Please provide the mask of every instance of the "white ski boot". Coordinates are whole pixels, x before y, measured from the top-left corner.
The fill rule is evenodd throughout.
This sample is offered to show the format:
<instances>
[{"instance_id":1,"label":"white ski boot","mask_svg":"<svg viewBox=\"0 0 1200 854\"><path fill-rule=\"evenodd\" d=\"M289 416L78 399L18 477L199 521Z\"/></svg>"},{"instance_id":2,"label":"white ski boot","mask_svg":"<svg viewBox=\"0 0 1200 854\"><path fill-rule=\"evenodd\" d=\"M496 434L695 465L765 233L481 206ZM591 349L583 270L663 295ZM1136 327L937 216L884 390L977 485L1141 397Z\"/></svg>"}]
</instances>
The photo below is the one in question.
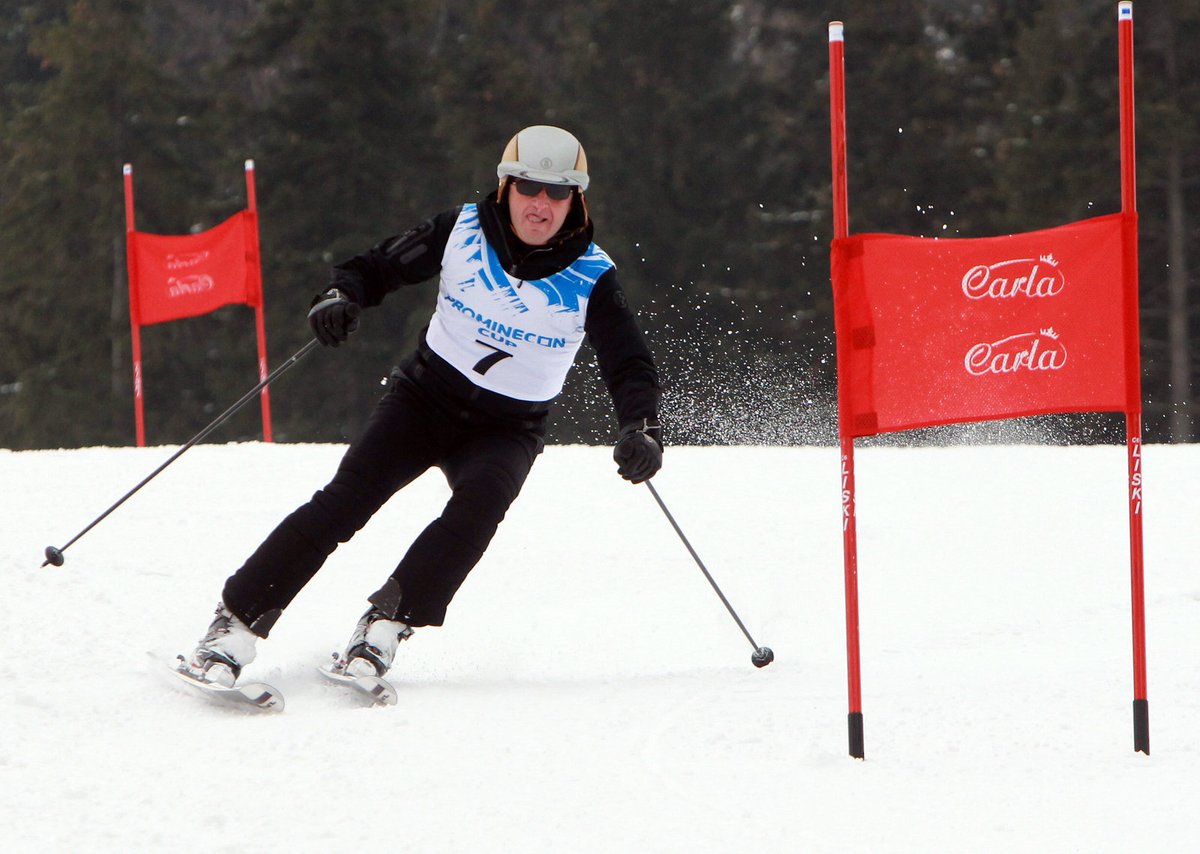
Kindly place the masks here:
<instances>
[{"instance_id":1,"label":"white ski boot","mask_svg":"<svg viewBox=\"0 0 1200 854\"><path fill-rule=\"evenodd\" d=\"M244 668L255 659L257 637L246 625L219 602L215 612L216 616L196 648L187 666L196 676L210 682L227 687L232 687Z\"/></svg>"},{"instance_id":2,"label":"white ski boot","mask_svg":"<svg viewBox=\"0 0 1200 854\"><path fill-rule=\"evenodd\" d=\"M368 676L383 677L392 665L399 643L413 635L413 630L403 622L390 619L378 607L372 606L363 615L358 622L337 669L349 676Z\"/></svg>"}]
</instances>

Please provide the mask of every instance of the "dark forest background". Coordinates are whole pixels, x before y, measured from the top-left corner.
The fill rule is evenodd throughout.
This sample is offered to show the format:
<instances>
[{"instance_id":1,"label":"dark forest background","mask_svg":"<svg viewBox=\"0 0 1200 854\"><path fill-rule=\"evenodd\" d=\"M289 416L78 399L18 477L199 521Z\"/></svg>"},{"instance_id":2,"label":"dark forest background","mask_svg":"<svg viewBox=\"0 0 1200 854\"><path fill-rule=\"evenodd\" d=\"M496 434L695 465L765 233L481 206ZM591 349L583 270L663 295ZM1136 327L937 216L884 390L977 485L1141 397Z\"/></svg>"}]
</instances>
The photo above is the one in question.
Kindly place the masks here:
<instances>
[{"instance_id":1,"label":"dark forest background","mask_svg":"<svg viewBox=\"0 0 1200 854\"><path fill-rule=\"evenodd\" d=\"M206 229L245 206L244 159L256 160L270 363L279 364L308 340L306 308L327 280L328 266L434 213L492 191L500 151L517 128L534 123L562 124L581 137L589 157L597 240L615 259L667 379L664 412L670 442L813 444L835 440L833 329L828 264L831 229L827 22L845 20L851 230L974 237L1030 230L1119 209L1116 0L845 0L838 2L399 0L364 3L323 0L158 0L0 1L0 448L39 448L134 443L121 169L133 163L139 230L171 234ZM1135 4L1142 324L1147 441L1195 441L1194 281L1198 236L1200 0ZM316 352L272 387L275 438L280 441L345 441L355 434L379 393L379 381L410 347L432 309L435 283L398 293L369 313L349 346ZM257 382L252 310L233 305L208 316L143 329L148 442L184 442ZM611 411L585 348L554 418L553 441L608 441L613 431ZM1108 441L1124 435L1112 416L1072 416L1017 426L973 425L954 435ZM259 436L258 406L250 405L213 438L250 440Z\"/></svg>"}]
</instances>

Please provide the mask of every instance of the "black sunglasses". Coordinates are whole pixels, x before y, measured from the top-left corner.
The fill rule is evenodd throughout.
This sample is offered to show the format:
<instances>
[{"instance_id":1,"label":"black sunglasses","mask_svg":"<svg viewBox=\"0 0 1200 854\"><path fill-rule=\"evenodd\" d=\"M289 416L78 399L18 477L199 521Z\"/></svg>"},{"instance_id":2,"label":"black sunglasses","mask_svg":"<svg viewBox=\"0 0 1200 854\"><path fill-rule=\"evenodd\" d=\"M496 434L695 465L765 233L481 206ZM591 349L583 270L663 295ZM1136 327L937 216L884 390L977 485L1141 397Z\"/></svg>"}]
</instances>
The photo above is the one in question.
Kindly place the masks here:
<instances>
[{"instance_id":1,"label":"black sunglasses","mask_svg":"<svg viewBox=\"0 0 1200 854\"><path fill-rule=\"evenodd\" d=\"M528 197L535 197L544 189L549 199L554 200L564 200L569 198L574 188L570 185L556 184L548 184L526 179L516 179L513 184L517 192Z\"/></svg>"}]
</instances>

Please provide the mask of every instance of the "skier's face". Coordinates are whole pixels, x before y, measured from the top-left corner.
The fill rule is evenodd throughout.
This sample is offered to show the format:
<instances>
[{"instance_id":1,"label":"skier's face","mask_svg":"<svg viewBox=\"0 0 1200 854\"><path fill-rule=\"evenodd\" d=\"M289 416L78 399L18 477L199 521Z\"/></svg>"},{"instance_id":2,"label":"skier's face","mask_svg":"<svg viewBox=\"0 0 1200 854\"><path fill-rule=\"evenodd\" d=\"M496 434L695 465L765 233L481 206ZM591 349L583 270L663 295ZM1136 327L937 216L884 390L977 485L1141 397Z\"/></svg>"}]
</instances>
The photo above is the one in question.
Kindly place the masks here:
<instances>
[{"instance_id":1,"label":"skier's face","mask_svg":"<svg viewBox=\"0 0 1200 854\"><path fill-rule=\"evenodd\" d=\"M526 244L536 246L545 245L558 233L570 210L572 199L570 195L562 199L553 199L549 197L544 185L538 185L533 182L523 182L527 185L521 189L538 189L537 195L530 196L518 191L517 186L510 186L507 196L511 221L517 237Z\"/></svg>"}]
</instances>

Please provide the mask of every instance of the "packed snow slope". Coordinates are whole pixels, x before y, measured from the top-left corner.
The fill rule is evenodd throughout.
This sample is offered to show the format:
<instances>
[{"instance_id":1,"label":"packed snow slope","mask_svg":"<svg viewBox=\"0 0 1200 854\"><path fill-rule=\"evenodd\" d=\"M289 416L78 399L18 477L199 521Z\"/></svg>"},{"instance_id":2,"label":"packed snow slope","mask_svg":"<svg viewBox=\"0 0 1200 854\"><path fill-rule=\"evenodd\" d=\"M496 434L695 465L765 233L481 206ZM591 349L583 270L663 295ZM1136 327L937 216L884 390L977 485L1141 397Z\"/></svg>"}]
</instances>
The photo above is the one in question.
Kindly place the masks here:
<instances>
[{"instance_id":1,"label":"packed snow slope","mask_svg":"<svg viewBox=\"0 0 1200 854\"><path fill-rule=\"evenodd\" d=\"M61 545L171 454L173 448L0 452L0 603L0 822L4 852L368 852L1190 851L1200 787L1200 543L1195 486L1200 480L1200 447L1146 448L1146 599L1152 756L1133 752L1131 634L1124 448L1112 447L865 448L858 452L860 575L866 761L849 759L838 455L834 448L670 448L655 486L757 641L775 649L775 664L755 670L748 644L646 490L620 481L606 448L549 447L442 629L423 629L402 647L393 675L402 693L398 707L369 709L314 670L349 634L365 602L448 495L436 471L394 498L356 539L339 549L281 620L245 677L273 682L288 700L282 715L237 712L188 693L166 670L204 631L224 580L278 520L328 479L343 449L336 446L242 444L196 447L67 551L63 568L40 568L44 546Z\"/></svg>"}]
</instances>

